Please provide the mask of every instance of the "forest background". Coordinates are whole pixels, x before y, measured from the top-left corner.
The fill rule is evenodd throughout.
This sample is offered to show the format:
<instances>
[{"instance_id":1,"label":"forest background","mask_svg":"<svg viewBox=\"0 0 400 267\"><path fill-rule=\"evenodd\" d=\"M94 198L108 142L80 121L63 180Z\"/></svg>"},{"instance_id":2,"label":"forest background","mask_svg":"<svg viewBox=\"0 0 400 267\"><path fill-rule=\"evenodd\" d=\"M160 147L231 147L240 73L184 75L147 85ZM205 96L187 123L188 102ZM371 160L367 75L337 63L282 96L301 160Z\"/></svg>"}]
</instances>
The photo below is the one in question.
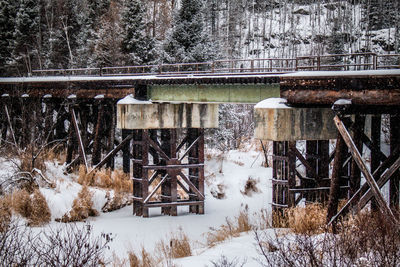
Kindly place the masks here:
<instances>
[{"instance_id":1,"label":"forest background","mask_svg":"<svg viewBox=\"0 0 400 267\"><path fill-rule=\"evenodd\" d=\"M0 0L0 76L26 76L36 69L97 67L185 62L200 62L218 59L257 58L291 58L296 56L363 52L392 53L400 53L400 0L346 0L342 1L320 0L145 0Z\"/></svg>"}]
</instances>

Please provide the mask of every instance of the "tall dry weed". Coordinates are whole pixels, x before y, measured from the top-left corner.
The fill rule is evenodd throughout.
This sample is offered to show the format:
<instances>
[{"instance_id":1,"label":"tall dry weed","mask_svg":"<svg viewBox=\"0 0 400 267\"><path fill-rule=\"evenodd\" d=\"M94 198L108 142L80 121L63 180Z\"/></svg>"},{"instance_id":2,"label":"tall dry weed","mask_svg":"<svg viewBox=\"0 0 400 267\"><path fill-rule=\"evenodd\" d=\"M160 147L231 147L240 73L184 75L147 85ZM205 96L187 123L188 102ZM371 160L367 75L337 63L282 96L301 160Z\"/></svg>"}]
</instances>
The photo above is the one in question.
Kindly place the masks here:
<instances>
[{"instance_id":1,"label":"tall dry weed","mask_svg":"<svg viewBox=\"0 0 400 267\"><path fill-rule=\"evenodd\" d=\"M143 247L142 248L139 255L132 251L129 251L128 254L129 259L130 267L152 267L156 266L157 262L147 250Z\"/></svg>"},{"instance_id":2,"label":"tall dry weed","mask_svg":"<svg viewBox=\"0 0 400 267\"><path fill-rule=\"evenodd\" d=\"M288 215L288 226L294 233L299 234L316 234L324 232L326 224L326 215L327 209L320 204L310 204L303 207L296 207L289 209L287 213Z\"/></svg>"},{"instance_id":3,"label":"tall dry weed","mask_svg":"<svg viewBox=\"0 0 400 267\"><path fill-rule=\"evenodd\" d=\"M206 236L207 244L209 247L213 247L218 244L224 241L233 237L237 237L243 232L247 232L253 229L253 226L250 221L248 211L247 205L243 210L240 211L238 216L237 216L232 220L226 218L226 223L222 225L218 228L210 228L210 231L205 234Z\"/></svg>"},{"instance_id":4,"label":"tall dry weed","mask_svg":"<svg viewBox=\"0 0 400 267\"><path fill-rule=\"evenodd\" d=\"M78 183L82 185L94 186L106 189L111 189L117 192L122 192L131 193L133 189L131 180L129 179L129 175L124 173L122 170L116 170L112 171L111 169L101 169L94 172L90 174L87 173L85 168L82 164L79 168Z\"/></svg>"},{"instance_id":5,"label":"tall dry weed","mask_svg":"<svg viewBox=\"0 0 400 267\"><path fill-rule=\"evenodd\" d=\"M156 248L156 254L161 256L158 262L162 262L164 260L171 260L171 259L187 257L192 255L192 251L190 242L188 236L181 230L177 233L172 233L170 237L166 240L162 240L157 243Z\"/></svg>"}]
</instances>

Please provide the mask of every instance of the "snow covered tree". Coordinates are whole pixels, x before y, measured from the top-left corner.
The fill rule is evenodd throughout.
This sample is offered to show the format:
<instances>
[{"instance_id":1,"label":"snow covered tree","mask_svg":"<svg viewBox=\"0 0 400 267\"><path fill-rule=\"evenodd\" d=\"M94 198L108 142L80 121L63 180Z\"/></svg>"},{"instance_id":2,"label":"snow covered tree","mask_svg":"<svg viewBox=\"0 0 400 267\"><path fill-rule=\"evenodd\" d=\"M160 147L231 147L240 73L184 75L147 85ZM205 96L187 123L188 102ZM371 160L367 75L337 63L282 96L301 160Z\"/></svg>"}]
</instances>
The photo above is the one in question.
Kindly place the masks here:
<instances>
[{"instance_id":1,"label":"snow covered tree","mask_svg":"<svg viewBox=\"0 0 400 267\"><path fill-rule=\"evenodd\" d=\"M145 31L146 25L144 20L146 15L145 4L143 0L125 0L124 7L122 13L122 34L123 38L122 43L122 51L128 55L125 64L132 65L142 65L155 63L156 59L156 55L155 42L153 38L146 35Z\"/></svg>"},{"instance_id":2,"label":"snow covered tree","mask_svg":"<svg viewBox=\"0 0 400 267\"><path fill-rule=\"evenodd\" d=\"M123 58L121 50L121 45L122 41L121 34L122 31L120 23L120 18L119 13L121 8L118 1L112 1L109 10L102 17L99 23L100 26L98 32L97 31L98 38L95 45L94 56L95 66L99 67L104 66L116 66L121 64Z\"/></svg>"},{"instance_id":3,"label":"snow covered tree","mask_svg":"<svg viewBox=\"0 0 400 267\"><path fill-rule=\"evenodd\" d=\"M203 62L214 59L217 54L216 48L209 38L209 31L205 26L203 14L203 0L182 0L181 7L174 17L173 27L164 45L164 61L172 63L175 62Z\"/></svg>"},{"instance_id":4,"label":"snow covered tree","mask_svg":"<svg viewBox=\"0 0 400 267\"><path fill-rule=\"evenodd\" d=\"M13 38L15 23L16 10L16 6L13 1L5 0L0 0L0 75L7 73L6 64L10 60L11 56L10 46L13 42Z\"/></svg>"},{"instance_id":5,"label":"snow covered tree","mask_svg":"<svg viewBox=\"0 0 400 267\"><path fill-rule=\"evenodd\" d=\"M20 72L31 72L32 68L32 59L33 51L37 42L38 35L39 29L39 5L37 0L21 0L18 10L16 14L15 23L15 29L13 35L13 42L12 46L13 50L12 55L15 64Z\"/></svg>"}]
</instances>

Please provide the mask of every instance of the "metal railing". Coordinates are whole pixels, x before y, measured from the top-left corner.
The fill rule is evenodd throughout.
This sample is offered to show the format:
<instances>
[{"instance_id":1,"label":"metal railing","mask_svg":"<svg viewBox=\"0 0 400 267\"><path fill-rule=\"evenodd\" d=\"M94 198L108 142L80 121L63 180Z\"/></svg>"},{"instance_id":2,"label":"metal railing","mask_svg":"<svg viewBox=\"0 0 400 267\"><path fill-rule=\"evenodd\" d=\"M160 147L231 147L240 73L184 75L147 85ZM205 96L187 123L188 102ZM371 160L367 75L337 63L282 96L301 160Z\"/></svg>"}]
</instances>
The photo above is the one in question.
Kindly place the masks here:
<instances>
[{"instance_id":1,"label":"metal railing","mask_svg":"<svg viewBox=\"0 0 400 267\"><path fill-rule=\"evenodd\" d=\"M389 69L400 68L400 54L391 54L381 55L374 53L354 53L350 54L343 54L308 56L304 56L293 58L277 58L243 59L217 60L211 62L191 63L162 64L156 65L129 66L94 68L51 69L41 70L34 70L31 75L40 76L66 75L85 76L97 76L148 75L174 75L197 74L210 75L276 73L282 73L298 71L310 71L333 70L347 71L352 70L366 70Z\"/></svg>"}]
</instances>

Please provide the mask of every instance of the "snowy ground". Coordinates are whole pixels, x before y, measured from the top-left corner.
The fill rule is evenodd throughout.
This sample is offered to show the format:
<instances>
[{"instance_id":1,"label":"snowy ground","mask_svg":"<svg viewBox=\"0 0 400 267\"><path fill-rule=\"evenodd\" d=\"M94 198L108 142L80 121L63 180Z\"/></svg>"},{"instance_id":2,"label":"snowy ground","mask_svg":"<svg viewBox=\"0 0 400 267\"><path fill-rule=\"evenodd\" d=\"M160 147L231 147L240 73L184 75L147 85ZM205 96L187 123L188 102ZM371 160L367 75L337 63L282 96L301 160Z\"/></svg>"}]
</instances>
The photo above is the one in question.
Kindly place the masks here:
<instances>
[{"instance_id":1,"label":"snowy ground","mask_svg":"<svg viewBox=\"0 0 400 267\"><path fill-rule=\"evenodd\" d=\"M175 261L178 266L200 266L211 265L211 260L217 261L223 254L229 259L247 259L246 266L258 266L253 258L257 256L252 233L245 234L210 249L206 247L204 233L208 232L210 227L217 227L224 223L226 218L231 218L237 215L246 204L249 209L249 214L253 214L263 209L270 210L271 192L271 169L262 166L264 159L263 154L253 148L248 148L246 152L234 150L221 157L221 152L209 151L206 163L206 186L205 215L188 214L188 207L178 207L178 217L160 216L160 208L150 209L150 218L137 217L132 215L132 206L108 213L100 213L100 216L89 218L88 222L92 223L95 234L106 233L112 233L115 238L111 244L108 256L115 255L122 259L127 257L127 251L132 250L138 251L142 246L148 250L152 251L157 241L168 237L171 233L175 233L180 230L186 233L192 242L194 256ZM52 213L52 222L46 227L55 227L60 225L54 219L59 218L69 210L81 187L75 180L73 175L64 175L61 167L56 163L47 163L46 177L56 181L57 185L55 189L41 189L47 200ZM106 190L91 188L94 194L94 206L98 211L104 205ZM249 177L256 179L259 192L248 196L242 194L246 182ZM11 169L12 164L0 158L0 164L4 174ZM212 196L211 191L218 191L218 187L225 192L225 199L218 199Z\"/></svg>"}]
</instances>

